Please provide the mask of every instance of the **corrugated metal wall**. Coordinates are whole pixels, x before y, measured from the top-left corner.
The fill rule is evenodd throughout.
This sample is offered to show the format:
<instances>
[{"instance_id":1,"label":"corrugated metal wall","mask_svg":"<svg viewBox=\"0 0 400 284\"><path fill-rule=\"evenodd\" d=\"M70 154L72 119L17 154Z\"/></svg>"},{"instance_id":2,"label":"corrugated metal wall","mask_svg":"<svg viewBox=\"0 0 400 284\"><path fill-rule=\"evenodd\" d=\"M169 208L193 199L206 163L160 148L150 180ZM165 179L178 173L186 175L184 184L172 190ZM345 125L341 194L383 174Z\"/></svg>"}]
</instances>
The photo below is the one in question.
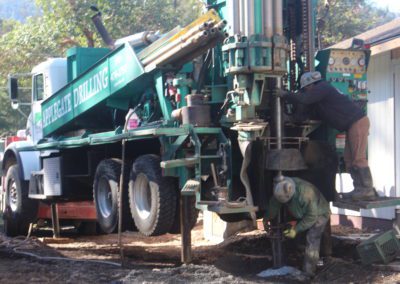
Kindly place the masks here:
<instances>
[{"instance_id":1,"label":"corrugated metal wall","mask_svg":"<svg viewBox=\"0 0 400 284\"><path fill-rule=\"evenodd\" d=\"M395 158L396 164L395 168L396 192L396 196L400 198L400 59L396 59L393 63L394 63L394 102L395 106L394 110L395 120Z\"/></svg>"},{"instance_id":2,"label":"corrugated metal wall","mask_svg":"<svg viewBox=\"0 0 400 284\"><path fill-rule=\"evenodd\" d=\"M368 74L368 80L370 92L368 96L368 113L371 123L368 152L368 157L370 166L373 174L375 188L386 195L395 196L395 175L394 171L395 167L394 142L395 137L394 132L394 106L393 71L391 61L390 52L372 57Z\"/></svg>"},{"instance_id":3,"label":"corrugated metal wall","mask_svg":"<svg viewBox=\"0 0 400 284\"><path fill-rule=\"evenodd\" d=\"M393 69L390 52L386 52L378 55L373 56L370 62L368 74L368 84L370 92L368 96L368 114L371 124L368 145L368 157L369 163L373 176L375 188L381 194L388 196L396 196L395 181L395 131L394 127L395 123L394 108L394 90ZM387 218L394 218L394 208L389 208L371 213L367 211L363 212L363 216Z\"/></svg>"}]
</instances>

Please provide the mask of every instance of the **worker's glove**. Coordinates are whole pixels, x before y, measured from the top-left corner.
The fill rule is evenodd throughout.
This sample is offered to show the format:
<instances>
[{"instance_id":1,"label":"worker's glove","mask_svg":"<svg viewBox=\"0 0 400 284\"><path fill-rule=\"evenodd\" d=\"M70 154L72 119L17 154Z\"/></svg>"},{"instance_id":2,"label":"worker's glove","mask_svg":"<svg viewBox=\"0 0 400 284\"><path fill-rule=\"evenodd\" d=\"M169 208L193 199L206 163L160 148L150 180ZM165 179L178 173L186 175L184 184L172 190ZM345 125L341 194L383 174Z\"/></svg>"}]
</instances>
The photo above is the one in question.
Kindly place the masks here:
<instances>
[{"instance_id":1,"label":"worker's glove","mask_svg":"<svg viewBox=\"0 0 400 284\"><path fill-rule=\"evenodd\" d=\"M295 229L293 228L295 227L292 227L283 231L284 236L288 238L293 239L296 237L296 233L297 234Z\"/></svg>"}]
</instances>

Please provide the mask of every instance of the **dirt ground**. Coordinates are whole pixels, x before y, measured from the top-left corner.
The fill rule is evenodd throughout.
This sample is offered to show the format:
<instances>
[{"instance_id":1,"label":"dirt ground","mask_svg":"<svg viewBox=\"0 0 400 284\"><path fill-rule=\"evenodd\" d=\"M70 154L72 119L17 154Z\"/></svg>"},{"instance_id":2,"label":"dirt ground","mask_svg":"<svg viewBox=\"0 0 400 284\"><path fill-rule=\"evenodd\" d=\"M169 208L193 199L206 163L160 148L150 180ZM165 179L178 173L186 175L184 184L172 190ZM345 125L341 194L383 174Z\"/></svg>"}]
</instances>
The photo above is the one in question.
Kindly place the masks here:
<instances>
[{"instance_id":1,"label":"dirt ground","mask_svg":"<svg viewBox=\"0 0 400 284\"><path fill-rule=\"evenodd\" d=\"M123 237L125 261L123 267L112 265L120 262L116 235L80 236L71 230L63 232L63 238L52 240L50 231L35 232L36 238L25 242L10 240L0 234L0 283L191 283L294 283L299 283L295 280L286 278L263 279L257 276L258 273L272 267L271 249L265 232L258 230L233 236L219 245L205 240L204 241L202 227L199 223L192 232L193 252L193 263L189 265L180 265L180 236L170 234L158 237L145 237L136 232L124 232ZM356 242L335 239L333 257L322 266L313 282L320 283L395 283L400 281L400 273L389 271L380 271L370 267L363 267L357 257L355 251ZM301 268L302 252L288 249L286 264ZM38 259L32 256L23 255L19 252L32 253L41 257L55 257L56 259ZM346 232L343 228L335 228L335 233ZM85 260L100 261L107 261L112 263L89 262ZM350 233L356 233L353 229Z\"/></svg>"}]
</instances>

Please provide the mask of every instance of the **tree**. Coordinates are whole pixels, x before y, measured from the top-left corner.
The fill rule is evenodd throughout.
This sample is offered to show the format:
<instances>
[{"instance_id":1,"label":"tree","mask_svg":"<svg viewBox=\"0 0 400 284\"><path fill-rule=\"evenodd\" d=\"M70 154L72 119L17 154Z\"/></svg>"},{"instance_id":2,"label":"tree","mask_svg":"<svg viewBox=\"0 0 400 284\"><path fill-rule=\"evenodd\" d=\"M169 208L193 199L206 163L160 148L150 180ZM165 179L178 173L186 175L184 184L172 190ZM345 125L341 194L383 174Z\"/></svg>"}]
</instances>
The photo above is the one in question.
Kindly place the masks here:
<instances>
[{"instance_id":1,"label":"tree","mask_svg":"<svg viewBox=\"0 0 400 284\"><path fill-rule=\"evenodd\" d=\"M378 9L371 4L369 0L319 0L318 5L318 29L320 48L325 48L343 40L349 38L390 21L394 19L396 15L384 9Z\"/></svg>"}]
</instances>

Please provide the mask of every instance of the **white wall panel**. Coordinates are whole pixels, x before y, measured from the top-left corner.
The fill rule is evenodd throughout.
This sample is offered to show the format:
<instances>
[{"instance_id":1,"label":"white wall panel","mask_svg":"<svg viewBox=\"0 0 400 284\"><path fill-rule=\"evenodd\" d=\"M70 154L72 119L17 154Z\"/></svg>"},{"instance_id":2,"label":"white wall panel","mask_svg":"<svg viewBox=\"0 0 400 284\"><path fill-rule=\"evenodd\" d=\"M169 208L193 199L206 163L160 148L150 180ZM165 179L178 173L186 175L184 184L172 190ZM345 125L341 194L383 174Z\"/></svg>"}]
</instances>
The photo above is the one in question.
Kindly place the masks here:
<instances>
[{"instance_id":1,"label":"white wall panel","mask_svg":"<svg viewBox=\"0 0 400 284\"><path fill-rule=\"evenodd\" d=\"M395 139L394 130L394 104L393 73L391 64L390 51L373 57L369 66L368 81L370 92L368 96L368 114L371 124L368 148L368 158L374 180L374 185L379 193L389 196L396 196L395 187L395 166L394 143Z\"/></svg>"},{"instance_id":2,"label":"white wall panel","mask_svg":"<svg viewBox=\"0 0 400 284\"><path fill-rule=\"evenodd\" d=\"M394 102L395 106L394 110L395 120L395 164L396 196L400 198L400 60L396 60L398 61L394 62L394 69L393 67L394 73Z\"/></svg>"}]
</instances>

